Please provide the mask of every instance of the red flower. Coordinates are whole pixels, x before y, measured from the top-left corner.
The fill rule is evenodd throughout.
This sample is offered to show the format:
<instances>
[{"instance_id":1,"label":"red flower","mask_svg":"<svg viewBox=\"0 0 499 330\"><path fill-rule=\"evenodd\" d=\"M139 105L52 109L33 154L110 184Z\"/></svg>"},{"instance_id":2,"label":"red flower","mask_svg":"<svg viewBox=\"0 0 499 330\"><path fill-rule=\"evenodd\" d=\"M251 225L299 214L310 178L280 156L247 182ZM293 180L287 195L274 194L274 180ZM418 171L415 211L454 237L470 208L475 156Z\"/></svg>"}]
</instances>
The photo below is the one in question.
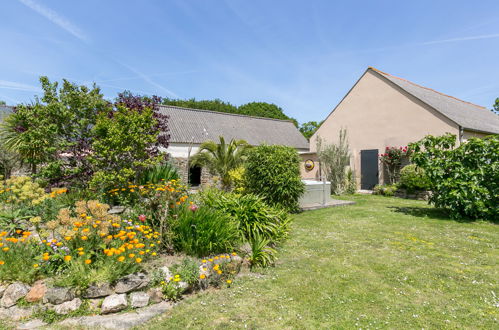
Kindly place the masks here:
<instances>
[{"instance_id":1,"label":"red flower","mask_svg":"<svg viewBox=\"0 0 499 330\"><path fill-rule=\"evenodd\" d=\"M138 216L138 218L141 222L145 222L146 218L147 217L143 214L142 214Z\"/></svg>"}]
</instances>

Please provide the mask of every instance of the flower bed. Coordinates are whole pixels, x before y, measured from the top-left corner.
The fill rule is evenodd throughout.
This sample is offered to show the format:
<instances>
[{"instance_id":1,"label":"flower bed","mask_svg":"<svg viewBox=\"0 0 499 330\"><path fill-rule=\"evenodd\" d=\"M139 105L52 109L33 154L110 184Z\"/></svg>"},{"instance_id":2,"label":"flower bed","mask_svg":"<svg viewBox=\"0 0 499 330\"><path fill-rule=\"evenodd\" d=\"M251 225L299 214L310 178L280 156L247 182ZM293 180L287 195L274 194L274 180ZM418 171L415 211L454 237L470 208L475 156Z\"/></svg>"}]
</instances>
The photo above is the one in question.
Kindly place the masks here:
<instances>
[{"instance_id":1,"label":"flower bed","mask_svg":"<svg viewBox=\"0 0 499 330\"><path fill-rule=\"evenodd\" d=\"M153 269L145 269L122 277L113 282L93 282L85 289L57 286L53 278L39 280L30 285L21 282L3 283L0 287L0 316L14 320L26 319L32 317L40 317L46 321L56 321L71 316L89 314L106 314L115 313L128 309L140 308L166 300L177 301L182 295L211 287L230 286L234 278L241 268L243 258L234 253L217 255L201 260L186 258L182 262L167 266L157 266L163 258L159 255Z\"/></svg>"}]
</instances>

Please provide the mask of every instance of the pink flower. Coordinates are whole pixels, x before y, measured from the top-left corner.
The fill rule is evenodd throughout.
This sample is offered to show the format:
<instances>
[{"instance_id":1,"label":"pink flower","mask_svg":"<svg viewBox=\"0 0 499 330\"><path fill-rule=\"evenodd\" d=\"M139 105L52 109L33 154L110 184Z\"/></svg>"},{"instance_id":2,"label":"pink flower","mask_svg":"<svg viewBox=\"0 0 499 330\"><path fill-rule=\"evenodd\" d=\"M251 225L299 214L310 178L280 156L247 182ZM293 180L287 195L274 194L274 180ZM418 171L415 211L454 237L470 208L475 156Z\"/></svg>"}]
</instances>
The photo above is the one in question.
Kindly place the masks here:
<instances>
[{"instance_id":1,"label":"pink flower","mask_svg":"<svg viewBox=\"0 0 499 330\"><path fill-rule=\"evenodd\" d=\"M145 222L146 218L147 217L143 214L142 214L138 216L138 218L141 222Z\"/></svg>"},{"instance_id":2,"label":"pink flower","mask_svg":"<svg viewBox=\"0 0 499 330\"><path fill-rule=\"evenodd\" d=\"M195 204L193 204L189 206L189 209L193 212L195 212L198 208L199 207Z\"/></svg>"}]
</instances>

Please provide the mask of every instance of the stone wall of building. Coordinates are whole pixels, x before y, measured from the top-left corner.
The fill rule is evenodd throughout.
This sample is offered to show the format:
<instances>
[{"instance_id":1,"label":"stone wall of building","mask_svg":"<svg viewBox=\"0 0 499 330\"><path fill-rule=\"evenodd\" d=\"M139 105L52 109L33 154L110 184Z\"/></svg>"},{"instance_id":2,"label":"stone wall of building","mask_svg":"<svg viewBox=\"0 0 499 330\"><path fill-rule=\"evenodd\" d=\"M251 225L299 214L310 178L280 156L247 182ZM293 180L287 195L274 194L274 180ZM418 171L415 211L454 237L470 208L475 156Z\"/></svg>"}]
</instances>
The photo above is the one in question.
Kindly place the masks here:
<instances>
[{"instance_id":1,"label":"stone wall of building","mask_svg":"<svg viewBox=\"0 0 499 330\"><path fill-rule=\"evenodd\" d=\"M176 158L172 158L173 164L178 168L180 177L183 183L188 183L188 178L189 176L187 168L187 158L182 158L178 157ZM201 187L217 186L219 181L218 177L211 174L207 168L203 167L201 171Z\"/></svg>"}]
</instances>

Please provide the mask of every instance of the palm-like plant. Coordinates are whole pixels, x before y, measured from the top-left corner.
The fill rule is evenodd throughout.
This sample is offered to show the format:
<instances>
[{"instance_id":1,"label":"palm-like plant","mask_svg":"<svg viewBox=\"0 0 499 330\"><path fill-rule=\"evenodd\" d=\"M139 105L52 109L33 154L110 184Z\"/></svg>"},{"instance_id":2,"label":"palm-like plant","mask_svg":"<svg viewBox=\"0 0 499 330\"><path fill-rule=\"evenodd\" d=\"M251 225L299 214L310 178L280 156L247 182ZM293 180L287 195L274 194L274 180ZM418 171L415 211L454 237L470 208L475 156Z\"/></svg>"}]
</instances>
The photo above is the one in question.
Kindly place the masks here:
<instances>
[{"instance_id":1,"label":"palm-like plant","mask_svg":"<svg viewBox=\"0 0 499 330\"><path fill-rule=\"evenodd\" d=\"M206 166L211 172L220 176L222 189L229 190L231 186L231 178L229 174L230 171L240 166L244 160L246 152L250 146L245 140L235 140L233 139L227 144L221 135L219 138L219 143L212 141L207 141L201 144L198 153L193 156L191 163L193 165Z\"/></svg>"}]
</instances>

